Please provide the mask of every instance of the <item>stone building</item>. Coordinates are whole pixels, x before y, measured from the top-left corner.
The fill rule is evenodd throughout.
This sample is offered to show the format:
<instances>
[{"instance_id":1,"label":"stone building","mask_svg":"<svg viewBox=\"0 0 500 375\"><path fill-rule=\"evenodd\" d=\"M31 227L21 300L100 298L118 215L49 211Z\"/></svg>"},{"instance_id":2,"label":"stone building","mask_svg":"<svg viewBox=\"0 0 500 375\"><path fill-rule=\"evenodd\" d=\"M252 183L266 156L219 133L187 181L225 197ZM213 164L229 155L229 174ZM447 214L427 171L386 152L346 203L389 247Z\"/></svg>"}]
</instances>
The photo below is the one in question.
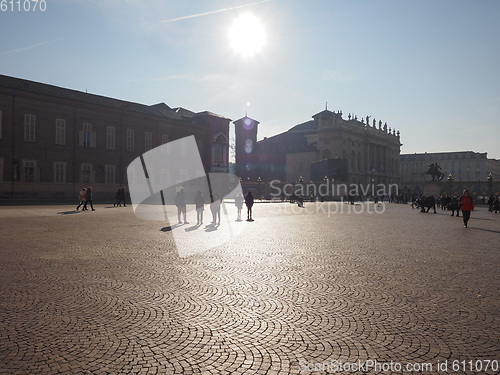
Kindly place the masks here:
<instances>
[{"instance_id":1,"label":"stone building","mask_svg":"<svg viewBox=\"0 0 500 375\"><path fill-rule=\"evenodd\" d=\"M145 105L82 92L26 80L0 75L0 198L33 197L56 197L75 196L83 186L93 185L96 194L112 194L122 185L127 184L126 169L130 162L145 152L163 143L191 135L195 136L204 167L207 172L227 172L229 161L229 127L230 119L208 112L195 113L183 108L171 108L164 103Z\"/></svg>"},{"instance_id":2,"label":"stone building","mask_svg":"<svg viewBox=\"0 0 500 375\"><path fill-rule=\"evenodd\" d=\"M399 184L399 176L400 134L380 121L372 120L372 125L369 124L369 117L360 121L349 114L345 120L341 111L335 112L326 109L312 116L313 120L297 125L285 132L262 140L256 143L253 159L253 171L246 177L251 180L259 177L264 181L278 180L291 183L302 181L320 182L325 178L348 184ZM235 140L238 142L238 132Z\"/></svg>"},{"instance_id":3,"label":"stone building","mask_svg":"<svg viewBox=\"0 0 500 375\"><path fill-rule=\"evenodd\" d=\"M430 164L434 163L439 165L440 171L444 174L443 181L447 181L449 176L457 183L460 181L487 181L490 173L495 180L500 178L500 160L492 159L487 159L487 153L481 153L470 151L461 151L457 152L420 153L410 154L402 154L400 157L401 188L412 192L419 193L423 192L423 185L425 181L432 180L430 176L424 174Z\"/></svg>"}]
</instances>

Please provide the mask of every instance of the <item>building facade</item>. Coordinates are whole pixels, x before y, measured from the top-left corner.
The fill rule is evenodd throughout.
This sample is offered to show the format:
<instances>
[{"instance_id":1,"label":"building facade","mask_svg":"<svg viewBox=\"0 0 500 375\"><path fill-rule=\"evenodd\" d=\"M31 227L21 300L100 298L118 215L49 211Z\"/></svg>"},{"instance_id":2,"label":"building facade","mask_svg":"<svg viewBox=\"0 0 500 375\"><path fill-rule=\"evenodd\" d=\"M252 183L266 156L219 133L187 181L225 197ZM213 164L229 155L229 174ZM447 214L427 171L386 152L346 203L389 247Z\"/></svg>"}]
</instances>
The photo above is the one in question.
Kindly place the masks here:
<instances>
[{"instance_id":1,"label":"building facade","mask_svg":"<svg viewBox=\"0 0 500 375\"><path fill-rule=\"evenodd\" d=\"M291 183L302 181L307 182L321 182L325 178L348 184L375 184L394 185L399 183L399 176L400 134L384 125L379 121L378 126L374 118L369 125L369 117L360 121L349 114L348 118L344 120L342 112L333 112L326 109L313 116L313 120L297 125L285 132L262 140L257 142L254 159L254 172L247 177L251 179L260 177L262 181L268 182L274 180Z\"/></svg>"},{"instance_id":2,"label":"building facade","mask_svg":"<svg viewBox=\"0 0 500 375\"><path fill-rule=\"evenodd\" d=\"M438 164L440 171L444 174L443 181L447 181L451 173L451 179L457 183L460 181L487 181L490 173L493 179L500 179L500 160L492 159L487 159L487 153L479 153L471 151L462 151L458 152L421 153L409 154L402 154L400 158L401 189L407 190L418 194L423 192L423 186L425 182L431 180L431 176L424 174L431 163Z\"/></svg>"},{"instance_id":3,"label":"building facade","mask_svg":"<svg viewBox=\"0 0 500 375\"><path fill-rule=\"evenodd\" d=\"M150 106L77 91L31 81L0 75L0 198L45 197L58 197L75 196L82 187L92 185L96 194L112 194L121 186L127 183L126 169L130 162L145 152L161 144L191 135L195 136L204 167L207 172L227 172L229 161L229 127L230 119L208 112L195 113L183 108L171 108L163 102Z\"/></svg>"}]
</instances>

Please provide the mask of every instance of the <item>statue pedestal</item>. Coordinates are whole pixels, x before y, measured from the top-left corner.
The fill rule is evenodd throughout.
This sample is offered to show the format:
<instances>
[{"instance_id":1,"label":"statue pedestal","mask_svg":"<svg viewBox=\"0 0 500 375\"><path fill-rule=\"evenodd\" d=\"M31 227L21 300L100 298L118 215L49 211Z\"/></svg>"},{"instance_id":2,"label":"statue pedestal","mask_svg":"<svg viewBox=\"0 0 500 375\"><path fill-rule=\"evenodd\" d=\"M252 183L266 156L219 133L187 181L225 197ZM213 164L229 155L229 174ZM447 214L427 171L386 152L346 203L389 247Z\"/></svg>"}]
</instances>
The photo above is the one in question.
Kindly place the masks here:
<instances>
[{"instance_id":1,"label":"statue pedestal","mask_svg":"<svg viewBox=\"0 0 500 375\"><path fill-rule=\"evenodd\" d=\"M424 182L423 189L423 195L428 196L433 196L436 198L440 196L440 189L441 183L436 181L427 181L429 182Z\"/></svg>"}]
</instances>

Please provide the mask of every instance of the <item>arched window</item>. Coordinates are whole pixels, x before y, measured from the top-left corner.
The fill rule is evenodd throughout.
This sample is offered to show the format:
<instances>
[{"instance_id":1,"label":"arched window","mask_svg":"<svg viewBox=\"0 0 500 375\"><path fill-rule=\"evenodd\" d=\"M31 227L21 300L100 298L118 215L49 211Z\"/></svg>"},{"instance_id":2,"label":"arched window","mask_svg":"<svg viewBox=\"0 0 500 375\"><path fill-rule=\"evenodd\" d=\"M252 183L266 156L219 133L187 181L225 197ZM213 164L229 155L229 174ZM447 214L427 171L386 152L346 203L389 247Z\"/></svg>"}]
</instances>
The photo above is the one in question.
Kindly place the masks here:
<instances>
[{"instance_id":1,"label":"arched window","mask_svg":"<svg viewBox=\"0 0 500 375\"><path fill-rule=\"evenodd\" d=\"M213 140L212 151L212 157L213 165L226 165L227 153L228 145L227 138L221 132L215 136Z\"/></svg>"}]
</instances>

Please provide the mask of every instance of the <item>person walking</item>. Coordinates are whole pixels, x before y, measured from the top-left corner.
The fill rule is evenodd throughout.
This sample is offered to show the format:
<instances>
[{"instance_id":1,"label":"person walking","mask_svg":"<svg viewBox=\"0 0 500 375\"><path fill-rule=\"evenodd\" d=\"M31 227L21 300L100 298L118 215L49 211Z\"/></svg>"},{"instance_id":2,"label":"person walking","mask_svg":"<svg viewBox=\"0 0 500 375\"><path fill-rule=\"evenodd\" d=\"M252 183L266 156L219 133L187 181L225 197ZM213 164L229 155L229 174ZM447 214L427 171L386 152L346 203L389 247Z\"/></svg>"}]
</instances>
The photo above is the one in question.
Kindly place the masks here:
<instances>
[{"instance_id":1,"label":"person walking","mask_svg":"<svg viewBox=\"0 0 500 375\"><path fill-rule=\"evenodd\" d=\"M121 198L122 188L120 187L117 191L115 197L115 204L114 202L113 206L119 206L117 205L121 202Z\"/></svg>"},{"instance_id":2,"label":"person walking","mask_svg":"<svg viewBox=\"0 0 500 375\"><path fill-rule=\"evenodd\" d=\"M199 225L203 224L203 216L205 199L201 192L202 191L198 191L196 196L194 200L195 208L196 206L197 216L197 225Z\"/></svg>"},{"instance_id":3,"label":"person walking","mask_svg":"<svg viewBox=\"0 0 500 375\"><path fill-rule=\"evenodd\" d=\"M117 192L115 197L116 201L115 200L114 206L118 207L119 205L121 208L121 204L123 201L123 206L126 207L125 198L125 187L120 187Z\"/></svg>"},{"instance_id":4,"label":"person walking","mask_svg":"<svg viewBox=\"0 0 500 375\"><path fill-rule=\"evenodd\" d=\"M241 213L244 201L244 198L242 192L240 192L236 195L235 200L235 204L237 208L237 221L241 221Z\"/></svg>"},{"instance_id":5,"label":"person walking","mask_svg":"<svg viewBox=\"0 0 500 375\"><path fill-rule=\"evenodd\" d=\"M122 202L123 204L123 206L126 207L126 202L125 198L126 196L125 187L121 187L119 197L120 199L117 205L121 206Z\"/></svg>"},{"instance_id":6,"label":"person walking","mask_svg":"<svg viewBox=\"0 0 500 375\"><path fill-rule=\"evenodd\" d=\"M245 203L247 207L247 221L249 221L253 220L252 217L252 209L254 202L254 197L251 191L249 191L246 196L245 199Z\"/></svg>"},{"instance_id":7,"label":"person walking","mask_svg":"<svg viewBox=\"0 0 500 375\"><path fill-rule=\"evenodd\" d=\"M79 204L76 208L77 212L81 206L85 204L86 198L86 188L84 188L79 192L78 201L79 199ZM82 210L83 212L83 207Z\"/></svg>"},{"instance_id":8,"label":"person walking","mask_svg":"<svg viewBox=\"0 0 500 375\"><path fill-rule=\"evenodd\" d=\"M469 196L468 190L464 190L462 196L459 201L460 209L462 212L464 227L467 228L467 224L470 218L471 211L475 210L474 209L474 203L473 199Z\"/></svg>"},{"instance_id":9,"label":"person walking","mask_svg":"<svg viewBox=\"0 0 500 375\"><path fill-rule=\"evenodd\" d=\"M493 212L493 209L495 198L493 194L491 194L488 200L489 212Z\"/></svg>"},{"instance_id":10,"label":"person walking","mask_svg":"<svg viewBox=\"0 0 500 375\"><path fill-rule=\"evenodd\" d=\"M211 205L210 205L213 218L212 225L216 226L220 225L220 207L222 199L217 193L213 195L211 195Z\"/></svg>"},{"instance_id":11,"label":"person walking","mask_svg":"<svg viewBox=\"0 0 500 375\"><path fill-rule=\"evenodd\" d=\"M178 224L182 224L181 218L181 214L183 215L184 223L184 224L188 224L187 220L186 219L186 207L185 194L184 189L180 188L182 189L176 194L175 203L176 207L177 205L178 213Z\"/></svg>"},{"instance_id":12,"label":"person walking","mask_svg":"<svg viewBox=\"0 0 500 375\"><path fill-rule=\"evenodd\" d=\"M89 202L90 204L91 210L94 211L95 211L94 207L93 206L93 191L92 187L88 187L86 193L86 198L85 203L82 210L88 210L87 206Z\"/></svg>"},{"instance_id":13,"label":"person walking","mask_svg":"<svg viewBox=\"0 0 500 375\"><path fill-rule=\"evenodd\" d=\"M493 209L495 213L498 213L500 210L500 201L498 196L496 196L493 203Z\"/></svg>"}]
</instances>

